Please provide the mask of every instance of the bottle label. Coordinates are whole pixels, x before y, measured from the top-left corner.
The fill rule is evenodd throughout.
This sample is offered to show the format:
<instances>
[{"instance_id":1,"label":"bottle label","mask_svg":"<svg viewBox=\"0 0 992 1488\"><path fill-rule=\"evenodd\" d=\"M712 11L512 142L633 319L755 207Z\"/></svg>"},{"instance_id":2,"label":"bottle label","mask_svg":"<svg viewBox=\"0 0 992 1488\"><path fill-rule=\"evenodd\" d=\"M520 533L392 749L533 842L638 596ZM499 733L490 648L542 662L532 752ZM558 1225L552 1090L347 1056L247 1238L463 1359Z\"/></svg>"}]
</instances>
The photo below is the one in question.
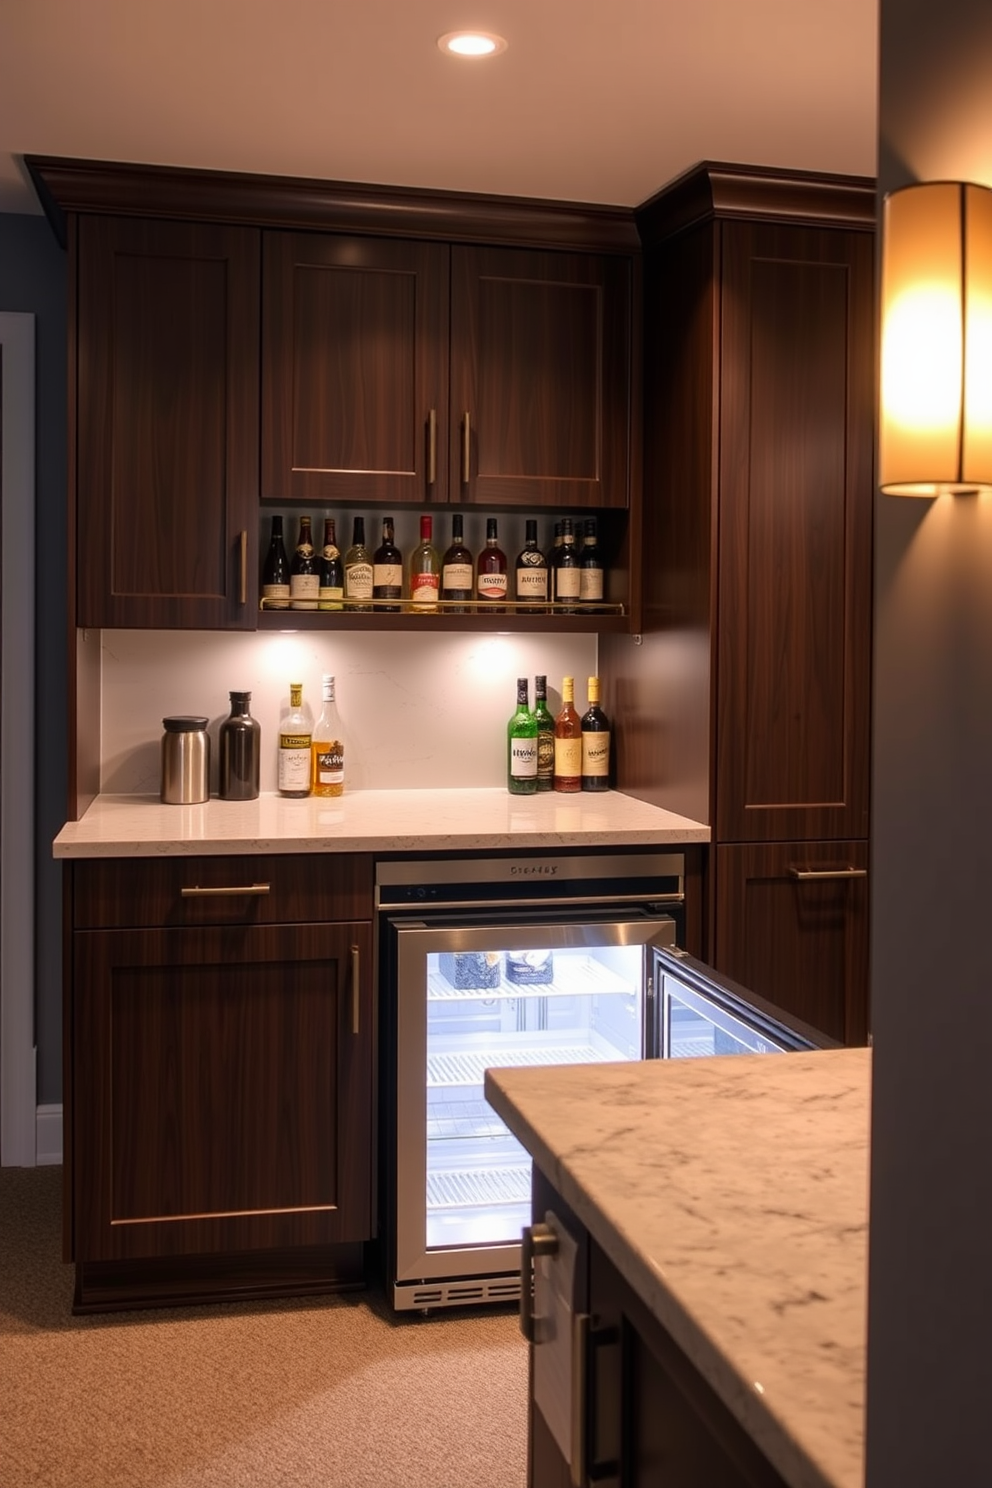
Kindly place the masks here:
<instances>
[{"instance_id":1,"label":"bottle label","mask_svg":"<svg viewBox=\"0 0 992 1488\"><path fill-rule=\"evenodd\" d=\"M327 743L313 743L314 775L315 783L323 786L343 784L344 775L344 751L342 741L335 740Z\"/></svg>"},{"instance_id":2,"label":"bottle label","mask_svg":"<svg viewBox=\"0 0 992 1488\"><path fill-rule=\"evenodd\" d=\"M445 591L458 591L470 593L472 589L474 572L471 564L461 563L453 563L444 565L443 572L443 587Z\"/></svg>"},{"instance_id":3,"label":"bottle label","mask_svg":"<svg viewBox=\"0 0 992 1488\"><path fill-rule=\"evenodd\" d=\"M325 545L322 550L322 555L325 560L332 561L340 556L339 549L333 545Z\"/></svg>"},{"instance_id":4,"label":"bottle label","mask_svg":"<svg viewBox=\"0 0 992 1488\"><path fill-rule=\"evenodd\" d=\"M343 596L343 590L341 586L319 586L318 595L320 601L342 600Z\"/></svg>"},{"instance_id":5,"label":"bottle label","mask_svg":"<svg viewBox=\"0 0 992 1488\"><path fill-rule=\"evenodd\" d=\"M271 608L288 608L290 596L290 584L264 584L262 592L263 599Z\"/></svg>"},{"instance_id":6,"label":"bottle label","mask_svg":"<svg viewBox=\"0 0 992 1488\"><path fill-rule=\"evenodd\" d=\"M556 597L562 600L579 598L580 592L580 570L576 568L565 568L559 567L556 572Z\"/></svg>"},{"instance_id":7,"label":"bottle label","mask_svg":"<svg viewBox=\"0 0 992 1488\"><path fill-rule=\"evenodd\" d=\"M580 777L582 770L582 738L556 739L554 744L555 756L554 773L556 777L567 778L575 778Z\"/></svg>"},{"instance_id":8,"label":"bottle label","mask_svg":"<svg viewBox=\"0 0 992 1488\"><path fill-rule=\"evenodd\" d=\"M555 758L555 742L553 733L547 729L542 729L538 736L538 775L540 779L544 779L549 781L553 778Z\"/></svg>"},{"instance_id":9,"label":"bottle label","mask_svg":"<svg viewBox=\"0 0 992 1488\"><path fill-rule=\"evenodd\" d=\"M532 737L510 739L510 774L513 779L535 779L538 772L538 740Z\"/></svg>"},{"instance_id":10,"label":"bottle label","mask_svg":"<svg viewBox=\"0 0 992 1488\"><path fill-rule=\"evenodd\" d=\"M311 750L309 737L305 735L281 734L278 756L278 787L280 791L298 791L309 790Z\"/></svg>"},{"instance_id":11,"label":"bottle label","mask_svg":"<svg viewBox=\"0 0 992 1488\"><path fill-rule=\"evenodd\" d=\"M375 563L373 569L373 584L375 588L389 591L384 597L399 597L402 587L403 574L402 565L398 564L391 564Z\"/></svg>"},{"instance_id":12,"label":"bottle label","mask_svg":"<svg viewBox=\"0 0 992 1488\"><path fill-rule=\"evenodd\" d=\"M581 600L589 602L601 601L603 597L603 570L599 568L582 568L580 572L580 587L579 596Z\"/></svg>"},{"instance_id":13,"label":"bottle label","mask_svg":"<svg viewBox=\"0 0 992 1488\"><path fill-rule=\"evenodd\" d=\"M370 563L358 563L347 567L345 572L346 590L348 599L363 600L372 599L373 579L373 569Z\"/></svg>"},{"instance_id":14,"label":"bottle label","mask_svg":"<svg viewBox=\"0 0 992 1488\"><path fill-rule=\"evenodd\" d=\"M315 609L319 593L319 575L315 574L295 574L291 576L290 587L290 599L291 607L298 608Z\"/></svg>"},{"instance_id":15,"label":"bottle label","mask_svg":"<svg viewBox=\"0 0 992 1488\"><path fill-rule=\"evenodd\" d=\"M518 599L522 601L544 601L547 596L547 570L543 568L523 567L518 567L516 571L516 590Z\"/></svg>"},{"instance_id":16,"label":"bottle label","mask_svg":"<svg viewBox=\"0 0 992 1488\"><path fill-rule=\"evenodd\" d=\"M414 604L431 604L436 603L439 597L440 590L438 574L423 572L412 575L411 582L411 599Z\"/></svg>"},{"instance_id":17,"label":"bottle label","mask_svg":"<svg viewBox=\"0 0 992 1488\"><path fill-rule=\"evenodd\" d=\"M582 775L588 777L606 777L609 773L610 743L610 732L583 732L581 743Z\"/></svg>"},{"instance_id":18,"label":"bottle label","mask_svg":"<svg viewBox=\"0 0 992 1488\"><path fill-rule=\"evenodd\" d=\"M507 579L505 573L483 573L478 576L477 592L480 599L487 600L504 599L507 592Z\"/></svg>"}]
</instances>

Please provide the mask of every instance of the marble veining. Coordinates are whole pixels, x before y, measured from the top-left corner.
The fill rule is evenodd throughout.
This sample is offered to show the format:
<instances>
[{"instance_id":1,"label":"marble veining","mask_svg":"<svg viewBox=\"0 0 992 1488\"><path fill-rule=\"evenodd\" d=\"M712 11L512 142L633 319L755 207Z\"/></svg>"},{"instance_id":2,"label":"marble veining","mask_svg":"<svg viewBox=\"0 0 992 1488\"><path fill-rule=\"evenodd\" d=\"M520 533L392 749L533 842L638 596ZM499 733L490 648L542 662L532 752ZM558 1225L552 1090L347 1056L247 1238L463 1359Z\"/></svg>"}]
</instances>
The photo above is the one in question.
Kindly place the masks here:
<instances>
[{"instance_id":1,"label":"marble veining","mask_svg":"<svg viewBox=\"0 0 992 1488\"><path fill-rule=\"evenodd\" d=\"M870 1050L846 1050L488 1072L486 1096L644 1301L793 1488L861 1488L863 1481Z\"/></svg>"},{"instance_id":2,"label":"marble veining","mask_svg":"<svg viewBox=\"0 0 992 1488\"><path fill-rule=\"evenodd\" d=\"M252 802L211 801L191 806L162 805L157 795L99 795L79 821L67 823L54 840L55 858L179 855L446 850L687 844L709 841L709 827L616 792L564 794L549 792L527 797L512 796L503 788L347 791L340 798L295 800L265 793Z\"/></svg>"}]
</instances>

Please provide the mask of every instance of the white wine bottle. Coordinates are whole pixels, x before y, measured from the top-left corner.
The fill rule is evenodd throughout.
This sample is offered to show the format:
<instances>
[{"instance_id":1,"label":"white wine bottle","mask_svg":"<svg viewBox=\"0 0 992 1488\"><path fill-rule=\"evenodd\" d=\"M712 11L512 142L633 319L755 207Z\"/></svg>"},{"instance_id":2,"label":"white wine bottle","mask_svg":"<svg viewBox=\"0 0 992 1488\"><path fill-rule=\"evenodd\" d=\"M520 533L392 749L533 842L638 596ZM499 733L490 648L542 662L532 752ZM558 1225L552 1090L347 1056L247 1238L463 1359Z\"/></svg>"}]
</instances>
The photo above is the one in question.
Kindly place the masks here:
<instances>
[{"instance_id":1,"label":"white wine bottle","mask_svg":"<svg viewBox=\"0 0 992 1488\"><path fill-rule=\"evenodd\" d=\"M302 697L302 683L290 683L290 706L280 719L277 776L278 791L282 796L295 798L306 797L310 794L312 726L312 712Z\"/></svg>"}]
</instances>

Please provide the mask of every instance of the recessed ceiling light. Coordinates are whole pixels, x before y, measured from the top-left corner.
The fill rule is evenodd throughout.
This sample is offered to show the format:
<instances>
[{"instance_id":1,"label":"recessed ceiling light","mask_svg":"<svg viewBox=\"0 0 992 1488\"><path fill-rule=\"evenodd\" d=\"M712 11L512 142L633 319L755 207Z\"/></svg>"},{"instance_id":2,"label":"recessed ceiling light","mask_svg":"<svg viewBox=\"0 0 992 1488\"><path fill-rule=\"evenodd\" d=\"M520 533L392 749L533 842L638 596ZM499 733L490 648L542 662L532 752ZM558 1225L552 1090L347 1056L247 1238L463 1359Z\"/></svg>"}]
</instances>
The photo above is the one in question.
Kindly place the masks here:
<instances>
[{"instance_id":1,"label":"recessed ceiling light","mask_svg":"<svg viewBox=\"0 0 992 1488\"><path fill-rule=\"evenodd\" d=\"M462 31L448 32L438 38L438 46L443 52L461 57L475 58L492 56L506 50L507 44L505 39L497 35L489 33Z\"/></svg>"}]
</instances>

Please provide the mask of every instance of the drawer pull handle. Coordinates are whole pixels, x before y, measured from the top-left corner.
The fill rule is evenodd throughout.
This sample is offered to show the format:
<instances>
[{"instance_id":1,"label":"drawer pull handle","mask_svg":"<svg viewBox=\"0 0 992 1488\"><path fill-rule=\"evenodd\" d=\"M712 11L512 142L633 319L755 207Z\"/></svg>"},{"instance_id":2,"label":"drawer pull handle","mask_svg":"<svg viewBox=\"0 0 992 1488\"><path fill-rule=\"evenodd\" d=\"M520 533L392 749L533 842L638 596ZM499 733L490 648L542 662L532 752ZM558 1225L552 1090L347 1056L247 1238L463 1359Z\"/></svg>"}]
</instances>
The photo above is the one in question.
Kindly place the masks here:
<instances>
[{"instance_id":1,"label":"drawer pull handle","mask_svg":"<svg viewBox=\"0 0 992 1488\"><path fill-rule=\"evenodd\" d=\"M203 886L181 887L181 897L197 897L242 896L249 895L253 896L268 895L271 887L269 883L257 883L252 885L211 887Z\"/></svg>"},{"instance_id":2,"label":"drawer pull handle","mask_svg":"<svg viewBox=\"0 0 992 1488\"><path fill-rule=\"evenodd\" d=\"M352 992L352 1032L356 1037L360 1031L360 950L358 944L353 944L350 948Z\"/></svg>"},{"instance_id":3,"label":"drawer pull handle","mask_svg":"<svg viewBox=\"0 0 992 1488\"><path fill-rule=\"evenodd\" d=\"M791 867L790 872L793 878L799 881L863 878L867 876L867 869L851 867L832 870L808 870Z\"/></svg>"},{"instance_id":4,"label":"drawer pull handle","mask_svg":"<svg viewBox=\"0 0 992 1488\"><path fill-rule=\"evenodd\" d=\"M521 1241L521 1281L520 1328L524 1338L531 1344L536 1343L535 1320L533 1309L533 1263L536 1256L557 1254L559 1244L558 1236L553 1228L544 1222L523 1227Z\"/></svg>"}]
</instances>

